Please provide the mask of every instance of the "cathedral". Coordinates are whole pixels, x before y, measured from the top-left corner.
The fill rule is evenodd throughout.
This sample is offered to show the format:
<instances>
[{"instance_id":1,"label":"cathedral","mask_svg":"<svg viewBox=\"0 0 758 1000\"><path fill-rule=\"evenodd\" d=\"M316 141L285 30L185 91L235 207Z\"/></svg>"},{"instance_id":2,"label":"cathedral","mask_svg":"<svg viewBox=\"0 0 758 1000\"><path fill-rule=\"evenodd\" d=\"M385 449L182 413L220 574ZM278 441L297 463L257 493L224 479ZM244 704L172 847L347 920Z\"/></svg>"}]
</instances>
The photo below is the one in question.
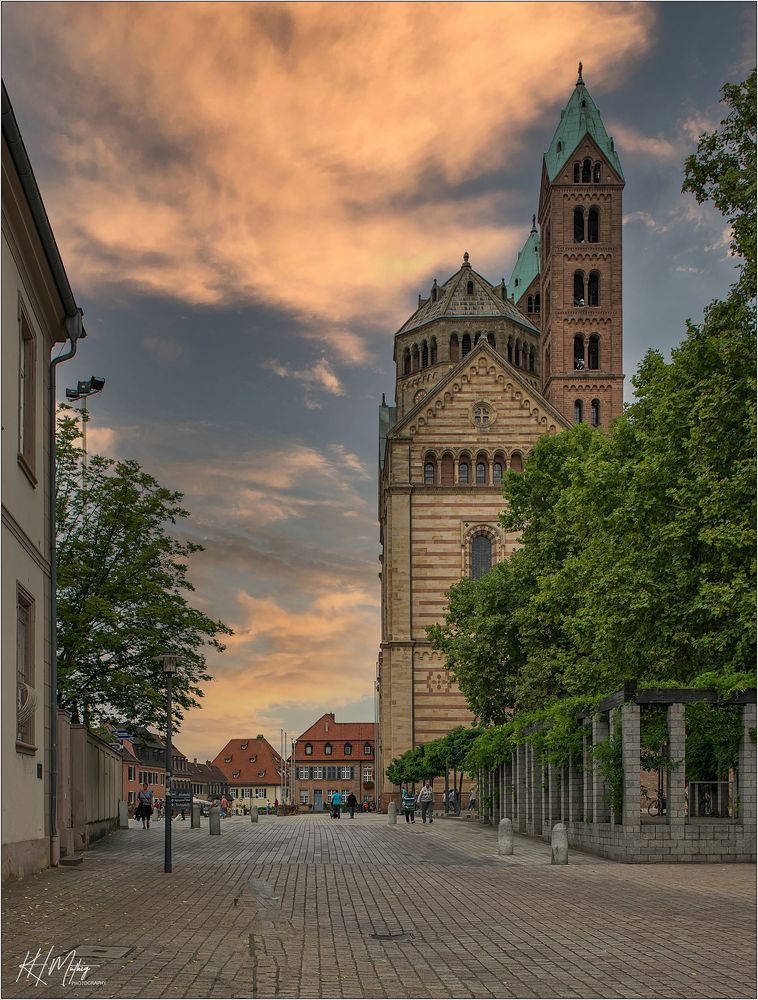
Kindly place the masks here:
<instances>
[{"instance_id":1,"label":"cathedral","mask_svg":"<svg viewBox=\"0 0 758 1000\"><path fill-rule=\"evenodd\" d=\"M503 506L501 480L506 470L520 471L534 443L543 434L557 434L580 420L605 430L622 409L622 193L625 183L617 150L584 83L580 63L578 79L543 159L538 211L508 281L493 284L476 271L467 252L458 270L440 285L435 278L428 295L395 335L396 387L394 405L380 406L379 463L379 510L381 553L381 643L377 671L377 775L382 784L377 796L384 808L395 790L382 775L392 758L472 721L464 699L426 635L426 627L443 619L448 588L464 576L478 578L514 551L519 537L503 531L497 518Z\"/></svg>"}]
</instances>

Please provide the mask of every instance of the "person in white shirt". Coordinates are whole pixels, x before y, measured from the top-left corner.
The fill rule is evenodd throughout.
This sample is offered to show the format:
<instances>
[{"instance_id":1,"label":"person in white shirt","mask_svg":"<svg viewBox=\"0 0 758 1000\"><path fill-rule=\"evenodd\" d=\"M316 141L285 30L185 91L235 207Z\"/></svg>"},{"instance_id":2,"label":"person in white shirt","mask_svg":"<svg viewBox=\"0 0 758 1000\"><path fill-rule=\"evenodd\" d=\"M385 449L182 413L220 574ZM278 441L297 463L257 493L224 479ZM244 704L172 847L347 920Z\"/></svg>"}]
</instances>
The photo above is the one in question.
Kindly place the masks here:
<instances>
[{"instance_id":1,"label":"person in white shirt","mask_svg":"<svg viewBox=\"0 0 758 1000\"><path fill-rule=\"evenodd\" d=\"M430 825L433 821L433 800L434 794L431 784L427 781L425 781L421 790L418 795L417 801L421 809L422 823L426 823L428 814Z\"/></svg>"}]
</instances>

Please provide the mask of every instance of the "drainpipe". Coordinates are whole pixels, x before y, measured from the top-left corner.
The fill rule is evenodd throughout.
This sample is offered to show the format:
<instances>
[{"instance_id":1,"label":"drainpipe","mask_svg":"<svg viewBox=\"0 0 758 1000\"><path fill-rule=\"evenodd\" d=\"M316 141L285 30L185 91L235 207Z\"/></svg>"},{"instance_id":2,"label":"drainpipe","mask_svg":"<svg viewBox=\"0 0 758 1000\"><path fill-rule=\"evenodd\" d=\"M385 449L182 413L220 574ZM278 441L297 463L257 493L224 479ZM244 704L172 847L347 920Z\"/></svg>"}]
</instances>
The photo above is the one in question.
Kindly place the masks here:
<instances>
[{"instance_id":1,"label":"drainpipe","mask_svg":"<svg viewBox=\"0 0 758 1000\"><path fill-rule=\"evenodd\" d=\"M83 311L77 308L75 315L67 316L65 322L66 330L71 346L69 350L51 361L49 371L49 403L48 408L49 430L49 466L48 470L49 488L50 576L50 663L51 667L50 742L50 862L53 867L59 863L60 851L57 816L57 777L58 773L57 750L58 725L57 714L57 609L56 508L56 365L75 357L78 339L86 336L82 323Z\"/></svg>"}]
</instances>

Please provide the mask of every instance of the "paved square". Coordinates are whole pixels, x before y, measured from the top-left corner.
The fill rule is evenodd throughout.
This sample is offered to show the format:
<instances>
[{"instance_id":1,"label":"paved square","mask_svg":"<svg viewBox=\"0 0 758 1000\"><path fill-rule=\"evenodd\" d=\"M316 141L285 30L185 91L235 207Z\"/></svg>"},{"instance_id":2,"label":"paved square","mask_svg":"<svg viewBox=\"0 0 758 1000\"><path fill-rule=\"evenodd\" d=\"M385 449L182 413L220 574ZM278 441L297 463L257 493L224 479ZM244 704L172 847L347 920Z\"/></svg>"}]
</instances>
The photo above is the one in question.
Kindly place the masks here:
<instances>
[{"instance_id":1,"label":"paved square","mask_svg":"<svg viewBox=\"0 0 758 1000\"><path fill-rule=\"evenodd\" d=\"M625 866L572 853L569 867L551 867L546 844L518 836L514 858L498 859L495 832L472 821L438 820L432 825L388 825L385 816L370 815L336 821L323 816L262 817L257 825L244 818L224 820L221 837L208 837L207 819L199 831L175 821L173 874L163 874L163 825L117 832L88 853L82 866L51 871L5 889L3 906L2 993L10 997L755 997L755 868L747 865ZM128 949L123 958L82 958L91 968L82 984L81 972L42 968L43 957L91 947Z\"/></svg>"}]
</instances>

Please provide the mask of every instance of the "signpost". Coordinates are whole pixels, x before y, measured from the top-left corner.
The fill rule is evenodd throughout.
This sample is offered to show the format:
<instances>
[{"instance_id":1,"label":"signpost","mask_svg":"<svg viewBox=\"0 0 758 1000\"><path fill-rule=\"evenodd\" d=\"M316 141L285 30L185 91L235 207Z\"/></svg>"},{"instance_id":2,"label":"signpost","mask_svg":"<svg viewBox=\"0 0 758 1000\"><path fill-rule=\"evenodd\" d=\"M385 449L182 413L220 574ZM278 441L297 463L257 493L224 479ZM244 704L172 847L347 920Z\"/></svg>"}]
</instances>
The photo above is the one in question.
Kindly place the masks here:
<instances>
[{"instance_id":1,"label":"signpost","mask_svg":"<svg viewBox=\"0 0 758 1000\"><path fill-rule=\"evenodd\" d=\"M192 793L190 789L178 789L174 787L171 790L171 808L178 811L185 810L190 810L192 805Z\"/></svg>"}]
</instances>

